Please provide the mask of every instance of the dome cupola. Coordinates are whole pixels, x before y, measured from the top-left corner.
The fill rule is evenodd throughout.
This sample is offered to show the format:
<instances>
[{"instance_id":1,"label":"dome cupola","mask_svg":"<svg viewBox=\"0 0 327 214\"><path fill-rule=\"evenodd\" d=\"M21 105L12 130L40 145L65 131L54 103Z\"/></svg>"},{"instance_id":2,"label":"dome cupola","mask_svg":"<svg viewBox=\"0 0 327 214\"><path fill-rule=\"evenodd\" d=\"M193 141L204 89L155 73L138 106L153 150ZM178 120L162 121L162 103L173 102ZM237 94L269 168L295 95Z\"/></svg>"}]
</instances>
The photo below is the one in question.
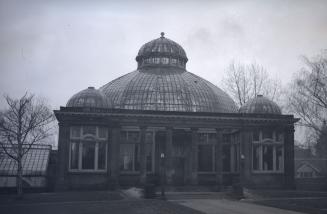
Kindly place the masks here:
<instances>
[{"instance_id":1,"label":"dome cupola","mask_svg":"<svg viewBox=\"0 0 327 214\"><path fill-rule=\"evenodd\" d=\"M279 115L282 113L280 107L274 102L267 98L262 95L257 95L255 98L251 99L244 104L239 110L240 113L260 114L272 114Z\"/></svg>"},{"instance_id":2,"label":"dome cupola","mask_svg":"<svg viewBox=\"0 0 327 214\"><path fill-rule=\"evenodd\" d=\"M106 108L110 107L110 102L109 102L107 97L101 92L93 87L88 87L88 88L79 92L71 97L67 103L66 107L91 107L102 108Z\"/></svg>"},{"instance_id":3,"label":"dome cupola","mask_svg":"<svg viewBox=\"0 0 327 214\"><path fill-rule=\"evenodd\" d=\"M165 37L165 35L162 31L160 38L151 41L143 45L140 49L136 58L136 60L138 63L138 69L150 67L170 67L168 66L175 67L185 69L188 59L184 50L180 45L173 41Z\"/></svg>"}]
</instances>

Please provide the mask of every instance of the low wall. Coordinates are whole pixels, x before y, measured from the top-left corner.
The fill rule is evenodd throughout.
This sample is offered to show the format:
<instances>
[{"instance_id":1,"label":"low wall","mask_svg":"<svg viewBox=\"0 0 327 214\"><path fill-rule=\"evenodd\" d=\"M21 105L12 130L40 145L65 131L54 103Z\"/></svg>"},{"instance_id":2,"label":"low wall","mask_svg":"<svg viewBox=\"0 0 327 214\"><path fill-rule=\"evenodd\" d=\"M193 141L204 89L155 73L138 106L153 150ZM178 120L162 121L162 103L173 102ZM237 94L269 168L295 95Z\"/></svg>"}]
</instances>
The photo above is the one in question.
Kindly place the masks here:
<instances>
[{"instance_id":1,"label":"low wall","mask_svg":"<svg viewBox=\"0 0 327 214\"><path fill-rule=\"evenodd\" d=\"M295 181L296 185L296 189L301 190L321 191L326 191L327 189L327 178L325 177L320 177L318 178L296 178Z\"/></svg>"}]
</instances>

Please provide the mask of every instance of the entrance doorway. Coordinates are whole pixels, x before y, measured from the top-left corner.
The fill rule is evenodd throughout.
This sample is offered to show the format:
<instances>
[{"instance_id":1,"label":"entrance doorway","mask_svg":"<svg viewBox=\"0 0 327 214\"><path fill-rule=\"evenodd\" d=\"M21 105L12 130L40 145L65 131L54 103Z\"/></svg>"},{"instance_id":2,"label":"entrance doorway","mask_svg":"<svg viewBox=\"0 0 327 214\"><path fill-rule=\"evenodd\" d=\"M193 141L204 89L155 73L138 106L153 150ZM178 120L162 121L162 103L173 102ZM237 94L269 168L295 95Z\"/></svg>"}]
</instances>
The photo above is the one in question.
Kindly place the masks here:
<instances>
[{"instance_id":1,"label":"entrance doorway","mask_svg":"<svg viewBox=\"0 0 327 214\"><path fill-rule=\"evenodd\" d=\"M174 130L173 135L173 150L172 154L173 158L172 160L173 164L173 175L172 179L173 185L180 186L185 184L185 175L187 164L187 152L190 147L191 137L191 133L184 130Z\"/></svg>"}]
</instances>

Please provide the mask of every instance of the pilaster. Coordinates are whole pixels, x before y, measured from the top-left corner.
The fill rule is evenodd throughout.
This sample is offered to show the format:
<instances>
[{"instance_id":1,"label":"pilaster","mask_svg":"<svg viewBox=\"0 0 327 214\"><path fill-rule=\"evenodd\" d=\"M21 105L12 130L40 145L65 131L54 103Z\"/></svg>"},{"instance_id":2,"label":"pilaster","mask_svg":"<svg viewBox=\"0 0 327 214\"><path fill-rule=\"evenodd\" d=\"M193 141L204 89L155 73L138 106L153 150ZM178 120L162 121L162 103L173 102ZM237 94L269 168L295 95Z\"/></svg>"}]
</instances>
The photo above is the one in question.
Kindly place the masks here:
<instances>
[{"instance_id":1,"label":"pilaster","mask_svg":"<svg viewBox=\"0 0 327 214\"><path fill-rule=\"evenodd\" d=\"M222 171L223 165L222 166L223 160L222 156L223 156L222 152L223 148L222 149L223 134L223 130L218 128L216 130L216 137L215 154L215 164L216 180L216 184L219 189L222 185L223 181L222 175Z\"/></svg>"},{"instance_id":2,"label":"pilaster","mask_svg":"<svg viewBox=\"0 0 327 214\"><path fill-rule=\"evenodd\" d=\"M193 185L197 185L198 183L198 177L197 179L198 171L198 129L196 128L192 128L191 131L191 172L191 184Z\"/></svg>"},{"instance_id":3,"label":"pilaster","mask_svg":"<svg viewBox=\"0 0 327 214\"><path fill-rule=\"evenodd\" d=\"M284 141L284 168L285 184L284 182L285 188L291 189L295 189L294 170L294 127L293 125L286 127L284 132L285 136Z\"/></svg>"},{"instance_id":4,"label":"pilaster","mask_svg":"<svg viewBox=\"0 0 327 214\"><path fill-rule=\"evenodd\" d=\"M173 150L172 139L173 131L172 127L167 127L166 130L166 165L166 181L168 185L171 185L172 183L173 170L172 161L172 154Z\"/></svg>"},{"instance_id":5,"label":"pilaster","mask_svg":"<svg viewBox=\"0 0 327 214\"><path fill-rule=\"evenodd\" d=\"M145 185L146 183L146 146L145 142L146 128L147 127L144 126L140 127L140 181L141 185Z\"/></svg>"},{"instance_id":6,"label":"pilaster","mask_svg":"<svg viewBox=\"0 0 327 214\"><path fill-rule=\"evenodd\" d=\"M119 163L120 145L120 137L121 127L113 127L112 130L111 144L110 146L111 150L111 154L109 158L111 158L111 162L110 166L111 170L110 177L110 184L111 188L115 189L116 188L119 186L119 181L118 183L119 177Z\"/></svg>"}]
</instances>

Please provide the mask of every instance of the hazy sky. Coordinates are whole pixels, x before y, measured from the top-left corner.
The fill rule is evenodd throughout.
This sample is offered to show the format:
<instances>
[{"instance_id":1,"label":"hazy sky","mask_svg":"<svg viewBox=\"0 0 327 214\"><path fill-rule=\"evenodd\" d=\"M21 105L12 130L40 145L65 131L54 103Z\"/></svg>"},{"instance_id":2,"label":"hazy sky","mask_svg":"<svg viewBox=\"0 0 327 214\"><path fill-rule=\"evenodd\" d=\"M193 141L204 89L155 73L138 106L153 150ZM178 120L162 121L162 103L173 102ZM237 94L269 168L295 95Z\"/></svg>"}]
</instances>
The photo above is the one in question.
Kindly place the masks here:
<instances>
[{"instance_id":1,"label":"hazy sky","mask_svg":"<svg viewBox=\"0 0 327 214\"><path fill-rule=\"evenodd\" d=\"M64 106L69 98L75 93L90 86L99 87L120 76L136 69L135 57L141 45L160 36L160 32L164 31L167 37L182 45L188 56L187 70L211 81L218 86L225 69L233 59L243 62L255 61L263 65L274 76L278 76L285 84L291 79L292 73L300 69L302 65L300 55L312 56L327 48L327 1L226 1L167 1L114 1L110 2L106 1L0 1L0 94L8 94L16 97L21 96L27 91L46 97L54 109ZM4 103L0 98L0 108Z\"/></svg>"}]
</instances>

